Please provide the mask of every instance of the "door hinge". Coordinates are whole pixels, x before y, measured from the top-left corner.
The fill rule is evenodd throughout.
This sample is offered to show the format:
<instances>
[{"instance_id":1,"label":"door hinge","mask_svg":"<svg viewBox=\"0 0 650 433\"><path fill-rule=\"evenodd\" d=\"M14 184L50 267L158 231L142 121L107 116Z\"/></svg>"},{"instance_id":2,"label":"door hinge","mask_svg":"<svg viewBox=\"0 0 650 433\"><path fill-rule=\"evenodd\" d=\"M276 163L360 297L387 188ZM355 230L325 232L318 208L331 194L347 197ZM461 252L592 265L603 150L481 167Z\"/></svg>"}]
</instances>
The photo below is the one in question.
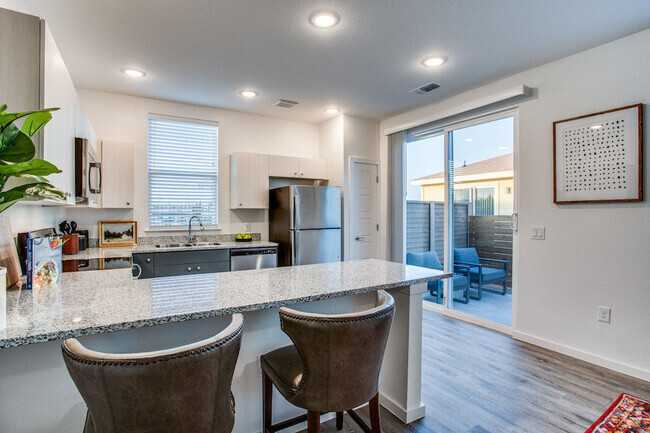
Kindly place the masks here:
<instances>
[{"instance_id":1,"label":"door hinge","mask_svg":"<svg viewBox=\"0 0 650 433\"><path fill-rule=\"evenodd\" d=\"M379 176L376 176L376 183L379 183Z\"/></svg>"},{"instance_id":2,"label":"door hinge","mask_svg":"<svg viewBox=\"0 0 650 433\"><path fill-rule=\"evenodd\" d=\"M379 224L377 224L376 227L377 231L379 231Z\"/></svg>"}]
</instances>

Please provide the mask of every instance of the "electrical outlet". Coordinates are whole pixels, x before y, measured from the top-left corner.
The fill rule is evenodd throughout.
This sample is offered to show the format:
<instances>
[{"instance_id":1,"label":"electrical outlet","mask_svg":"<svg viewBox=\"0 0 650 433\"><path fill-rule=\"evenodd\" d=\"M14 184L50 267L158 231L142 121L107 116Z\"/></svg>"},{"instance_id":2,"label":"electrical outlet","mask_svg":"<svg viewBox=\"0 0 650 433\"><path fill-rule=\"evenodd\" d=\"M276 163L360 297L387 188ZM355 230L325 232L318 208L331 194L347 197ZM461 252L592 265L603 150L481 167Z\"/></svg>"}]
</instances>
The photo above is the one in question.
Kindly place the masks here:
<instances>
[{"instance_id":1,"label":"electrical outlet","mask_svg":"<svg viewBox=\"0 0 650 433\"><path fill-rule=\"evenodd\" d=\"M598 309L598 320L602 322L609 323L610 323L611 313L611 309L612 308L608 307L599 306Z\"/></svg>"},{"instance_id":2,"label":"electrical outlet","mask_svg":"<svg viewBox=\"0 0 650 433\"><path fill-rule=\"evenodd\" d=\"M246 222L248 223L245 223L245 232L250 233L252 229L252 224L250 222Z\"/></svg>"},{"instance_id":3,"label":"electrical outlet","mask_svg":"<svg viewBox=\"0 0 650 433\"><path fill-rule=\"evenodd\" d=\"M531 239L538 240L544 240L545 238L545 227L543 226L533 226L535 227L531 227Z\"/></svg>"}]
</instances>

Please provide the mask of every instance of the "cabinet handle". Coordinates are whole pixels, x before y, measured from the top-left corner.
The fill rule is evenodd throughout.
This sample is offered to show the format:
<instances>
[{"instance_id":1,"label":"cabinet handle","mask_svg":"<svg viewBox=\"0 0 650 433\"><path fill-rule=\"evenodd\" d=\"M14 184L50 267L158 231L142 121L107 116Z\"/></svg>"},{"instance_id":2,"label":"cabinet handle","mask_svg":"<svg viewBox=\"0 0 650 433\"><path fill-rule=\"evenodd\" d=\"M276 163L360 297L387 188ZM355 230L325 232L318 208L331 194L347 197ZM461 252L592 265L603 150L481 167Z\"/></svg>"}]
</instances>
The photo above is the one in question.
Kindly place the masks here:
<instances>
[{"instance_id":1,"label":"cabinet handle","mask_svg":"<svg viewBox=\"0 0 650 433\"><path fill-rule=\"evenodd\" d=\"M304 173L299 174L302 176L304 176Z\"/></svg>"},{"instance_id":2,"label":"cabinet handle","mask_svg":"<svg viewBox=\"0 0 650 433\"><path fill-rule=\"evenodd\" d=\"M130 202L126 202L126 205L130 205Z\"/></svg>"},{"instance_id":3,"label":"cabinet handle","mask_svg":"<svg viewBox=\"0 0 650 433\"><path fill-rule=\"evenodd\" d=\"M199 267L198 265L196 268L197 271L200 271L201 269L200 265Z\"/></svg>"},{"instance_id":4,"label":"cabinet handle","mask_svg":"<svg viewBox=\"0 0 650 433\"><path fill-rule=\"evenodd\" d=\"M243 207L243 203L239 203L240 208L242 205Z\"/></svg>"},{"instance_id":5,"label":"cabinet handle","mask_svg":"<svg viewBox=\"0 0 650 433\"><path fill-rule=\"evenodd\" d=\"M187 269L188 272L191 272L192 271L192 267L190 266L188 266Z\"/></svg>"},{"instance_id":6,"label":"cabinet handle","mask_svg":"<svg viewBox=\"0 0 650 433\"><path fill-rule=\"evenodd\" d=\"M299 174L296 172L295 171L294 176L297 176Z\"/></svg>"},{"instance_id":7,"label":"cabinet handle","mask_svg":"<svg viewBox=\"0 0 650 433\"><path fill-rule=\"evenodd\" d=\"M151 262L151 258L149 257L148 257L145 259L146 263L150 263Z\"/></svg>"}]
</instances>

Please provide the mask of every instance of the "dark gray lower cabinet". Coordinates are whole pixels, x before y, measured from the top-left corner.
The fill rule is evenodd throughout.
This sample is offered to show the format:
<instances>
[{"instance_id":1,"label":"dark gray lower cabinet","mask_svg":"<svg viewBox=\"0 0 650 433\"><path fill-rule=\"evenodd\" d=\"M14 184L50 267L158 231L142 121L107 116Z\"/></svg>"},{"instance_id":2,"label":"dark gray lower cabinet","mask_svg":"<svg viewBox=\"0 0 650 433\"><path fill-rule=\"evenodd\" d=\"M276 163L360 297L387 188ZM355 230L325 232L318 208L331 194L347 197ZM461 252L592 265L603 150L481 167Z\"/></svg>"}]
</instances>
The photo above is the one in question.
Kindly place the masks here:
<instances>
[{"instance_id":1,"label":"dark gray lower cabinet","mask_svg":"<svg viewBox=\"0 0 650 433\"><path fill-rule=\"evenodd\" d=\"M214 250L177 251L169 252L139 253L133 253L133 263L139 265L142 270L140 275L140 279L193 274L226 272L230 271L229 250L227 249ZM137 277L137 270L135 274Z\"/></svg>"}]
</instances>

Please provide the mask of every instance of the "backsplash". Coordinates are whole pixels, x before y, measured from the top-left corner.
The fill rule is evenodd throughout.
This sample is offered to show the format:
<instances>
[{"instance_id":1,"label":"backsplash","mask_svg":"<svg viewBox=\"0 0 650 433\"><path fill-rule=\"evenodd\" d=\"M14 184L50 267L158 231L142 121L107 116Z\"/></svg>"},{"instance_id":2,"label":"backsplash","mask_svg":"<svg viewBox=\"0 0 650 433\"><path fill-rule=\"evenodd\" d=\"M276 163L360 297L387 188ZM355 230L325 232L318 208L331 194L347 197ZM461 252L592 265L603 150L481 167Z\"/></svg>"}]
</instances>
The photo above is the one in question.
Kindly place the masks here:
<instances>
[{"instance_id":1,"label":"backsplash","mask_svg":"<svg viewBox=\"0 0 650 433\"><path fill-rule=\"evenodd\" d=\"M184 243L188 241L187 233L182 235L167 235L143 236L138 238L138 244L146 246L151 245L161 244ZM236 239L236 234L203 234L195 233L196 242L234 242ZM98 238L89 238L89 247L98 247L99 245ZM252 241L261 241L261 233L249 233L252 237Z\"/></svg>"}]
</instances>

